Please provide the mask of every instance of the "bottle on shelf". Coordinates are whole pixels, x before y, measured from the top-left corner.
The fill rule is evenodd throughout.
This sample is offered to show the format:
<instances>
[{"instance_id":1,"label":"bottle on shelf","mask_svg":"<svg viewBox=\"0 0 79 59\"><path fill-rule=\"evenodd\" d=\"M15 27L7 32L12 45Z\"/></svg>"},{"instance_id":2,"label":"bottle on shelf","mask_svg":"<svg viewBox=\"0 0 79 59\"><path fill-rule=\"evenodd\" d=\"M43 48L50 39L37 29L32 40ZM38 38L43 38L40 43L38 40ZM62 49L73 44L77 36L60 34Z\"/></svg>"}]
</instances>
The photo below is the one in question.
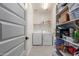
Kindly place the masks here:
<instances>
[{"instance_id":1,"label":"bottle on shelf","mask_svg":"<svg viewBox=\"0 0 79 59\"><path fill-rule=\"evenodd\" d=\"M79 30L77 28L73 33L73 39L75 40L72 40L76 43L79 43Z\"/></svg>"}]
</instances>

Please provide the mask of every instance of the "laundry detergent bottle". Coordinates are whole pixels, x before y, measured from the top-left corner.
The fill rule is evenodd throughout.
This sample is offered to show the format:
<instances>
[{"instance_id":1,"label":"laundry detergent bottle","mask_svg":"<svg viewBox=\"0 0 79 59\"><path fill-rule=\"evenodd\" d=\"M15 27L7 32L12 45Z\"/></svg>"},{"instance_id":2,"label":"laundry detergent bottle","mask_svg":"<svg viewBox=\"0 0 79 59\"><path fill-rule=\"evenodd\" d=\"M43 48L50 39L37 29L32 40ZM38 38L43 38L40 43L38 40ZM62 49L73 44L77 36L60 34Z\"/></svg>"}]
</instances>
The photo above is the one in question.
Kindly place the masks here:
<instances>
[{"instance_id":1,"label":"laundry detergent bottle","mask_svg":"<svg viewBox=\"0 0 79 59\"><path fill-rule=\"evenodd\" d=\"M73 32L73 38L75 43L79 43L79 30L77 30Z\"/></svg>"}]
</instances>

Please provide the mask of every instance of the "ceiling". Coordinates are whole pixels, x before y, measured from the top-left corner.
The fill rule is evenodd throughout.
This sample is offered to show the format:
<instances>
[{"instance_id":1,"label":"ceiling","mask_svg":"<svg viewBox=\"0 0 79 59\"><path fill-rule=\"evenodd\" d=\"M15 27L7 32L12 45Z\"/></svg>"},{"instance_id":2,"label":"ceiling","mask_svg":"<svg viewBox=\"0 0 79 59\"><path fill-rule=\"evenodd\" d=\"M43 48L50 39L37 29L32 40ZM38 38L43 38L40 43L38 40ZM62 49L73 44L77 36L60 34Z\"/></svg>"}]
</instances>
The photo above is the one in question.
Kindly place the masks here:
<instances>
[{"instance_id":1,"label":"ceiling","mask_svg":"<svg viewBox=\"0 0 79 59\"><path fill-rule=\"evenodd\" d=\"M48 8L47 9L43 9L42 7L42 3L32 3L32 6L34 11L45 12L51 12L53 7L53 3L49 3L48 6Z\"/></svg>"}]
</instances>

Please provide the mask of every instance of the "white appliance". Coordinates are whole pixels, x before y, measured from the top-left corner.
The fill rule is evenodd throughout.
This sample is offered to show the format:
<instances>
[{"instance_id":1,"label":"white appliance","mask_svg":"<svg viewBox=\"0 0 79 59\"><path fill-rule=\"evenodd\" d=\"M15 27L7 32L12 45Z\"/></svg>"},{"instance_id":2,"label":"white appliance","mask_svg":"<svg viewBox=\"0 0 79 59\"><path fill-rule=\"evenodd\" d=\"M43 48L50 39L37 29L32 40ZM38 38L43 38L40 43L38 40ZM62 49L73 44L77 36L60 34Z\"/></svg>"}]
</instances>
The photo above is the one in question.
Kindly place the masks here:
<instances>
[{"instance_id":1,"label":"white appliance","mask_svg":"<svg viewBox=\"0 0 79 59\"><path fill-rule=\"evenodd\" d=\"M44 33L43 34L43 45L52 45L53 43L51 42L53 42L52 38L52 34L50 33L46 33L48 32Z\"/></svg>"},{"instance_id":2,"label":"white appliance","mask_svg":"<svg viewBox=\"0 0 79 59\"><path fill-rule=\"evenodd\" d=\"M33 35L33 39L32 39L33 41L33 45L52 45L53 39L52 38L52 34L48 32L34 32Z\"/></svg>"},{"instance_id":3,"label":"white appliance","mask_svg":"<svg viewBox=\"0 0 79 59\"><path fill-rule=\"evenodd\" d=\"M34 45L42 45L42 33L40 32L34 32L33 35L33 40L32 38L33 42L32 40L33 44Z\"/></svg>"}]
</instances>

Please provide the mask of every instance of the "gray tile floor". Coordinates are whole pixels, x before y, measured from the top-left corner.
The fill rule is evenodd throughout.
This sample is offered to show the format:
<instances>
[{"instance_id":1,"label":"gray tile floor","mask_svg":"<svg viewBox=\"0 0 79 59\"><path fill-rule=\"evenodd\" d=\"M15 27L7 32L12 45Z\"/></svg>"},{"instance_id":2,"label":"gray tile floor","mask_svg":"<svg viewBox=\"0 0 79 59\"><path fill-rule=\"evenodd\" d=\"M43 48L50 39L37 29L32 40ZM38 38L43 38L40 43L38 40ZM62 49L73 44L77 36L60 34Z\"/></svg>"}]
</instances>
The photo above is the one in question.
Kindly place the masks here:
<instances>
[{"instance_id":1,"label":"gray tile floor","mask_svg":"<svg viewBox=\"0 0 79 59\"><path fill-rule=\"evenodd\" d=\"M33 46L31 51L29 55L30 56L52 56L53 48L53 46Z\"/></svg>"}]
</instances>

